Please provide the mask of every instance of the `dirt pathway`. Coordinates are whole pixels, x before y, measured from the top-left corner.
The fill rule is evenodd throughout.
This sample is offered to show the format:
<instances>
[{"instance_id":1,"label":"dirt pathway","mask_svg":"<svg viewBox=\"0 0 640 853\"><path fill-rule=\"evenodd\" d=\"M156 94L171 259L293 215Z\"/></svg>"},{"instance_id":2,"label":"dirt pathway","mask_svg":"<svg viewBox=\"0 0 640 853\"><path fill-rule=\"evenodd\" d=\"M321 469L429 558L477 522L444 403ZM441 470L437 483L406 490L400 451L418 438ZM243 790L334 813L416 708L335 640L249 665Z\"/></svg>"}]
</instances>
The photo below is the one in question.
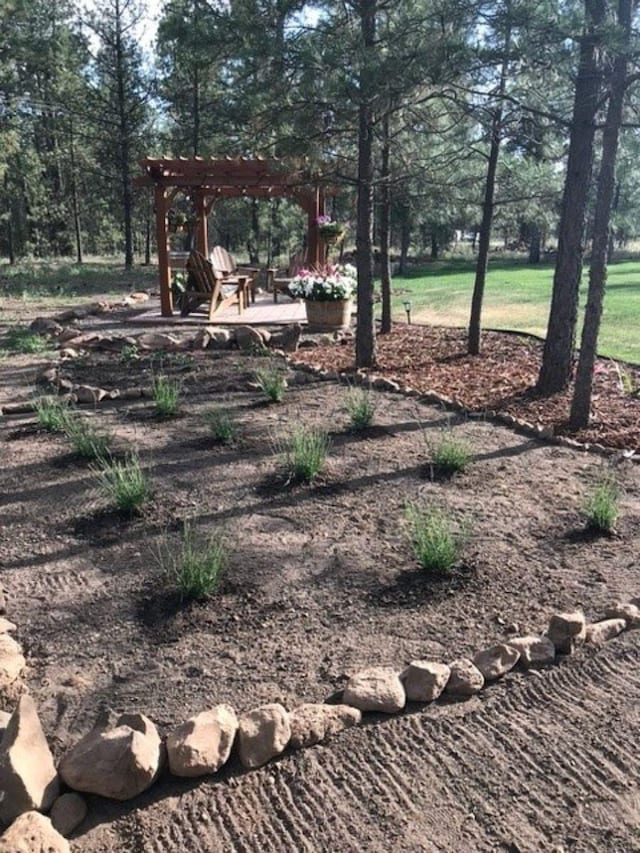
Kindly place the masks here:
<instances>
[{"instance_id":1,"label":"dirt pathway","mask_svg":"<svg viewBox=\"0 0 640 853\"><path fill-rule=\"evenodd\" d=\"M543 674L513 677L469 702L435 708L350 731L326 745L295 754L255 772L192 788L165 786L153 801L114 822L108 806L97 818L107 821L88 832L75 848L86 853L113 851L160 853L211 851L483 851L640 851L640 756L636 748L640 711L640 632L632 632L608 645L604 651L583 653Z\"/></svg>"}]
</instances>

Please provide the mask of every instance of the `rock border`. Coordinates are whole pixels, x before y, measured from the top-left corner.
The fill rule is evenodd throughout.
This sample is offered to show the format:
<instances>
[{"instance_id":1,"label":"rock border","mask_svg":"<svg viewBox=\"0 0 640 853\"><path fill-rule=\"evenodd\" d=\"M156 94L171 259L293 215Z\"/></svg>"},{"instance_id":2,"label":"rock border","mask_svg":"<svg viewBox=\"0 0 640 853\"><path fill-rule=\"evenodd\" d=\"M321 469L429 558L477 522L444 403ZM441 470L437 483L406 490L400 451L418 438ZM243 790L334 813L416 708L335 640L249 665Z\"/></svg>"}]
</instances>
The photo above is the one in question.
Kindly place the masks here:
<instances>
[{"instance_id":1,"label":"rock border","mask_svg":"<svg viewBox=\"0 0 640 853\"><path fill-rule=\"evenodd\" d=\"M463 702L519 667L525 670L547 668L589 644L598 649L627 629L640 628L640 596L626 601L613 601L596 621L588 623L582 610L552 613L545 632L508 638L478 652L472 658L459 658L448 663L414 659L402 671L394 666L375 666L353 673L342 690L323 703L301 704L290 712L277 702L254 708L237 717L231 705L220 705L192 717L161 738L153 722L141 713L121 714L115 722L106 717L63 754L56 770L39 784L32 774L33 760L24 761L24 744L20 743L21 726L27 729L25 739L31 747L32 730L40 726L33 701L25 693L7 722L8 729L0 744L0 769L7 801L23 803L0 838L0 849L14 839L17 827L31 825L25 816L49 812L51 820L42 825L58 845L51 850L67 850L64 838L74 833L87 815L87 804L77 791L130 801L157 782L166 764L172 776L208 778L218 773L235 754L247 771L264 765L287 751L313 746L361 722L364 714L376 714L378 724L385 717L404 712L408 701L424 709L442 699ZM53 758L43 737L40 754L45 763ZM53 802L44 796L44 782L59 793Z\"/></svg>"}]
</instances>

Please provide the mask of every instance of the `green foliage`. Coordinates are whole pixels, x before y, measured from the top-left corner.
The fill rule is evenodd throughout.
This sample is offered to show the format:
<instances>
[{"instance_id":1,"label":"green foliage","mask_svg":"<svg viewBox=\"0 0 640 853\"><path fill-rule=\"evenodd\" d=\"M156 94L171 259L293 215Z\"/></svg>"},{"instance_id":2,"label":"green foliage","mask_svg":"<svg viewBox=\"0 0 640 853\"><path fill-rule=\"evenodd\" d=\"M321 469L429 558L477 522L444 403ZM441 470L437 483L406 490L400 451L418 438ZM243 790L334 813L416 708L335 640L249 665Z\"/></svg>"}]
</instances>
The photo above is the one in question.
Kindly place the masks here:
<instances>
[{"instance_id":1,"label":"green foliage","mask_svg":"<svg viewBox=\"0 0 640 853\"><path fill-rule=\"evenodd\" d=\"M134 343L125 345L121 350L119 359L122 364L127 365L131 365L140 359L139 347Z\"/></svg>"},{"instance_id":2,"label":"green foliage","mask_svg":"<svg viewBox=\"0 0 640 853\"><path fill-rule=\"evenodd\" d=\"M31 331L27 327L15 326L9 329L6 334L2 345L4 349L14 352L27 354L44 352L51 347L45 338Z\"/></svg>"},{"instance_id":3,"label":"green foliage","mask_svg":"<svg viewBox=\"0 0 640 853\"><path fill-rule=\"evenodd\" d=\"M100 432L84 417L76 414L68 419L63 428L64 433L70 442L76 454L85 459L100 462L109 458L110 454L111 436Z\"/></svg>"},{"instance_id":4,"label":"green foliage","mask_svg":"<svg viewBox=\"0 0 640 853\"><path fill-rule=\"evenodd\" d=\"M150 497L150 487L147 475L140 465L140 461L136 455L131 454L123 462L105 459L101 460L99 469L97 470L99 487L102 491L115 505L120 512L126 515L131 515L138 511Z\"/></svg>"},{"instance_id":5,"label":"green foliage","mask_svg":"<svg viewBox=\"0 0 640 853\"><path fill-rule=\"evenodd\" d=\"M345 409L350 419L351 426L355 431L367 429L372 424L375 413L375 400L373 395L369 389L361 388L351 388L346 392L344 403Z\"/></svg>"},{"instance_id":6,"label":"green foliage","mask_svg":"<svg viewBox=\"0 0 640 853\"><path fill-rule=\"evenodd\" d=\"M611 476L606 476L598 482L587 497L584 504L584 512L588 528L594 531L604 533L610 533L614 530L616 522L619 516L619 486Z\"/></svg>"},{"instance_id":7,"label":"green foliage","mask_svg":"<svg viewBox=\"0 0 640 853\"><path fill-rule=\"evenodd\" d=\"M415 555L420 564L426 571L436 573L444 573L450 571L458 561L465 537L455 528L450 519L442 510L411 503L407 509L407 518L409 526L409 534Z\"/></svg>"},{"instance_id":8,"label":"green foliage","mask_svg":"<svg viewBox=\"0 0 640 853\"><path fill-rule=\"evenodd\" d=\"M73 416L66 402L56 397L43 396L34 400L34 406L36 414L36 418L39 425L49 432L64 432L69 424Z\"/></svg>"},{"instance_id":9,"label":"green foliage","mask_svg":"<svg viewBox=\"0 0 640 853\"><path fill-rule=\"evenodd\" d=\"M218 407L205 412L205 417L209 430L213 438L218 442L222 444L230 444L234 442L238 434L238 423L232 414L226 408Z\"/></svg>"},{"instance_id":10,"label":"green foliage","mask_svg":"<svg viewBox=\"0 0 640 853\"><path fill-rule=\"evenodd\" d=\"M152 394L156 412L160 417L165 418L173 417L178 413L180 394L180 384L174 379L164 374L160 374L154 377L152 388Z\"/></svg>"},{"instance_id":11,"label":"green foliage","mask_svg":"<svg viewBox=\"0 0 640 853\"><path fill-rule=\"evenodd\" d=\"M445 473L453 473L461 471L468 465L472 457L471 449L467 443L457 438L448 430L434 446L432 450L432 463Z\"/></svg>"},{"instance_id":12,"label":"green foliage","mask_svg":"<svg viewBox=\"0 0 640 853\"><path fill-rule=\"evenodd\" d=\"M274 365L270 365L255 371L255 380L260 389L271 402L278 403L282 401L286 392L287 384L285 373L282 369Z\"/></svg>"},{"instance_id":13,"label":"green foliage","mask_svg":"<svg viewBox=\"0 0 640 853\"><path fill-rule=\"evenodd\" d=\"M289 482L301 481L306 482L312 482L324 468L330 445L330 439L327 432L319 428L311 427L302 424L295 427L289 437L276 445L277 450L282 454L285 469Z\"/></svg>"},{"instance_id":14,"label":"green foliage","mask_svg":"<svg viewBox=\"0 0 640 853\"><path fill-rule=\"evenodd\" d=\"M166 541L159 550L158 558L166 578L179 592L182 599L203 599L211 596L219 586L228 562L228 546L224 534L217 530L205 537L197 535L190 522L185 522L182 539L177 549L172 548Z\"/></svg>"}]
</instances>

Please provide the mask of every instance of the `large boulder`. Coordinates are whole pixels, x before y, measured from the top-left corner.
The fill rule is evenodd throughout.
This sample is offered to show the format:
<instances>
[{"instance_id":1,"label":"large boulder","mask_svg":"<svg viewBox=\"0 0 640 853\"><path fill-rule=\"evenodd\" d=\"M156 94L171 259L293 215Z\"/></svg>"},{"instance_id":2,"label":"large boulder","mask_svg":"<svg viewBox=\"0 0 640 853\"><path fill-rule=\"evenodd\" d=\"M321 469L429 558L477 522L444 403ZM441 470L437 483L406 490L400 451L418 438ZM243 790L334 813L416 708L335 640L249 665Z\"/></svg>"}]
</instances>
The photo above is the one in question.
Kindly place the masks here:
<instances>
[{"instance_id":1,"label":"large boulder","mask_svg":"<svg viewBox=\"0 0 640 853\"><path fill-rule=\"evenodd\" d=\"M0 838L0 853L72 853L69 844L65 838L53 827L50 819L36 811L29 811L18 817Z\"/></svg>"},{"instance_id":2,"label":"large boulder","mask_svg":"<svg viewBox=\"0 0 640 853\"><path fill-rule=\"evenodd\" d=\"M449 666L451 671L449 679L445 688L446 693L456 696L467 697L473 695L481 690L484 685L484 678L481 672L470 659L466 658L455 659Z\"/></svg>"},{"instance_id":3,"label":"large boulder","mask_svg":"<svg viewBox=\"0 0 640 853\"><path fill-rule=\"evenodd\" d=\"M361 722L362 716L361 711L356 708L346 705L332 705L307 703L299 706L291 712L290 717L291 735L289 744L294 748L308 747L323 741L328 737Z\"/></svg>"},{"instance_id":4,"label":"large boulder","mask_svg":"<svg viewBox=\"0 0 640 853\"><path fill-rule=\"evenodd\" d=\"M586 634L586 621L583 611L573 611L552 614L546 634L554 645L558 654L570 654L585 642Z\"/></svg>"},{"instance_id":5,"label":"large boulder","mask_svg":"<svg viewBox=\"0 0 640 853\"><path fill-rule=\"evenodd\" d=\"M482 674L486 682L487 681L495 680L503 676L513 668L519 660L520 652L514 647L509 644L503 643L498 643L476 654L473 659L474 664Z\"/></svg>"},{"instance_id":6,"label":"large boulder","mask_svg":"<svg viewBox=\"0 0 640 853\"><path fill-rule=\"evenodd\" d=\"M59 766L60 776L69 787L75 790L99 795L119 800L128 800L138 795L153 783L159 772L162 760L162 744L155 725L143 714L124 714L117 719L114 728L106 728L101 724L90 732L65 754Z\"/></svg>"},{"instance_id":7,"label":"large boulder","mask_svg":"<svg viewBox=\"0 0 640 853\"><path fill-rule=\"evenodd\" d=\"M146 332L138 336L136 342L139 348L145 350L157 351L161 350L166 351L174 351L182 348L182 343L180 339L169 334L154 332Z\"/></svg>"},{"instance_id":8,"label":"large boulder","mask_svg":"<svg viewBox=\"0 0 640 853\"><path fill-rule=\"evenodd\" d=\"M365 712L379 712L391 714L402 710L406 703L406 693L398 673L390 667L373 667L358 673L350 678L343 692L343 702Z\"/></svg>"},{"instance_id":9,"label":"large boulder","mask_svg":"<svg viewBox=\"0 0 640 853\"><path fill-rule=\"evenodd\" d=\"M197 714L173 730L167 738L166 745L170 770L174 775L182 777L194 777L217 772L228 760L238 727L238 721L235 711L230 705L221 704L208 711Z\"/></svg>"},{"instance_id":10,"label":"large boulder","mask_svg":"<svg viewBox=\"0 0 640 853\"><path fill-rule=\"evenodd\" d=\"M289 742L291 731L289 715L283 706L277 703L273 703L258 707L242 715L239 720L238 737L238 750L240 759L243 765L248 768L254 768L262 765L283 752Z\"/></svg>"},{"instance_id":11,"label":"large boulder","mask_svg":"<svg viewBox=\"0 0 640 853\"><path fill-rule=\"evenodd\" d=\"M534 668L548 665L554 662L555 658L555 646L547 636L528 635L509 638L508 645L517 650L520 653L519 664L526 668Z\"/></svg>"},{"instance_id":12,"label":"large boulder","mask_svg":"<svg viewBox=\"0 0 640 853\"><path fill-rule=\"evenodd\" d=\"M42 729L33 699L26 694L21 697L9 721L0 744L0 790L4 794L0 800L0 822L8 824L20 815L33 810L48 811L59 793L59 782L52 755Z\"/></svg>"},{"instance_id":13,"label":"large boulder","mask_svg":"<svg viewBox=\"0 0 640 853\"><path fill-rule=\"evenodd\" d=\"M619 618L612 618L587 625L586 630L586 641L597 646L601 646L621 633L627 626L626 620Z\"/></svg>"},{"instance_id":14,"label":"large boulder","mask_svg":"<svg viewBox=\"0 0 640 853\"><path fill-rule=\"evenodd\" d=\"M441 663L422 660L416 660L411 662L401 675L408 701L429 702L436 700L442 693L450 677L450 666Z\"/></svg>"},{"instance_id":15,"label":"large boulder","mask_svg":"<svg viewBox=\"0 0 640 853\"><path fill-rule=\"evenodd\" d=\"M74 792L63 794L55 800L50 813L50 818L54 828L65 837L69 837L84 820L88 810L86 802L83 797Z\"/></svg>"},{"instance_id":16,"label":"large boulder","mask_svg":"<svg viewBox=\"0 0 640 853\"><path fill-rule=\"evenodd\" d=\"M302 326L298 323L294 323L286 326L277 332L271 334L269 345L273 348L282 350L286 352L295 352L298 348L302 331Z\"/></svg>"}]
</instances>

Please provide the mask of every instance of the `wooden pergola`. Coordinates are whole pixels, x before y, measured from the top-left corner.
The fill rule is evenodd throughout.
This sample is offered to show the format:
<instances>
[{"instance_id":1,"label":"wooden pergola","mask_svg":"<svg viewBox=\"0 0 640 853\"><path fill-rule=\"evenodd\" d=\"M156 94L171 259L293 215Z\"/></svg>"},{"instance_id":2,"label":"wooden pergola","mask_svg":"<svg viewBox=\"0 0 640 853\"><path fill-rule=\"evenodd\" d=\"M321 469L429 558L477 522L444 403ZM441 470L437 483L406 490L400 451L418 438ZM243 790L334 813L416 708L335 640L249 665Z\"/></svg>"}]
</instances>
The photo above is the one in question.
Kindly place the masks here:
<instances>
[{"instance_id":1,"label":"wooden pergola","mask_svg":"<svg viewBox=\"0 0 640 853\"><path fill-rule=\"evenodd\" d=\"M322 264L325 260L326 249L319 235L317 218L325 213L325 190L320 180L313 177L308 169L293 168L276 159L222 158L145 158L139 163L145 174L135 179L135 185L143 187L153 187L161 305L162 316L171 316L173 312L167 214L178 192L190 197L195 217L195 246L203 255L208 256L207 218L216 200L221 198L238 197L265 198L287 197L298 203L307 214L308 228L307 256L309 265Z\"/></svg>"}]
</instances>

